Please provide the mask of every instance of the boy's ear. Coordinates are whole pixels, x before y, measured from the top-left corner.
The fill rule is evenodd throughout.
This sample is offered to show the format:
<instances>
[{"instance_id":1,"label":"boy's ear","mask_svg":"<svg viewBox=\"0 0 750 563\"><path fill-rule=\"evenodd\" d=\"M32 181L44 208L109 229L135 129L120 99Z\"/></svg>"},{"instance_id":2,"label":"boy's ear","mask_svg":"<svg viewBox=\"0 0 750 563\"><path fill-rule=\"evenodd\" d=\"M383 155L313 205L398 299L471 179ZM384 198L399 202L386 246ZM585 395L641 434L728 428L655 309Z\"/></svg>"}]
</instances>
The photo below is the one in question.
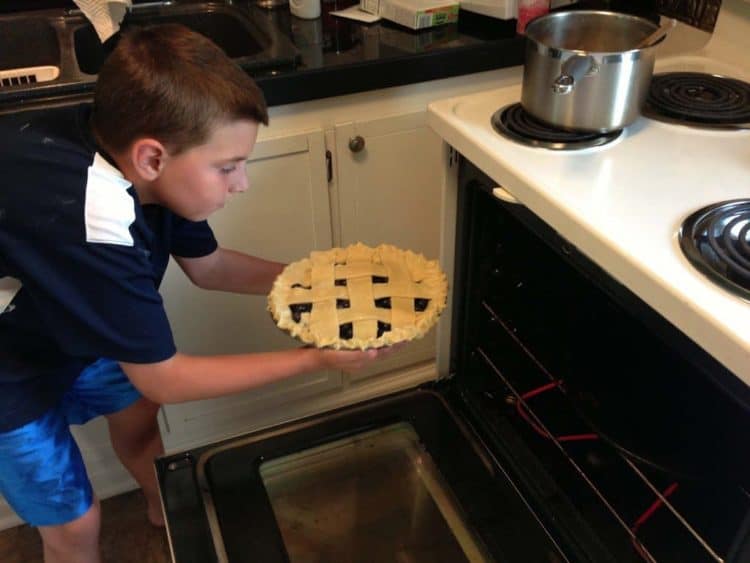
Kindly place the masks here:
<instances>
[{"instance_id":1,"label":"boy's ear","mask_svg":"<svg viewBox=\"0 0 750 563\"><path fill-rule=\"evenodd\" d=\"M169 155L165 147L157 140L150 138L143 138L137 140L131 145L130 156L132 166L141 178L148 181L154 181L162 172Z\"/></svg>"}]
</instances>

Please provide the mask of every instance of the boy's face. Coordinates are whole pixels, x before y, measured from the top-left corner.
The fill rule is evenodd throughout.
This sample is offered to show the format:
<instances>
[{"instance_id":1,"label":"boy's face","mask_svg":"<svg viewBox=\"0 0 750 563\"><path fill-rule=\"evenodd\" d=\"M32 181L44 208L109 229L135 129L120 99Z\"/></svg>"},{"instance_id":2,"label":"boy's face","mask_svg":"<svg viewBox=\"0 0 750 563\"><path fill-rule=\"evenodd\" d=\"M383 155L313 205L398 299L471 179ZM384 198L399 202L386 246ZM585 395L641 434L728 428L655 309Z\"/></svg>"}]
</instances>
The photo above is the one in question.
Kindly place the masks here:
<instances>
[{"instance_id":1,"label":"boy's face","mask_svg":"<svg viewBox=\"0 0 750 563\"><path fill-rule=\"evenodd\" d=\"M258 123L248 120L239 120L216 127L206 143L191 148L176 156L169 156L158 178L151 186L151 192L157 201L182 217L195 221L205 219L212 213L224 206L230 194L246 191L248 184L245 168L245 162L252 152L258 132Z\"/></svg>"}]
</instances>

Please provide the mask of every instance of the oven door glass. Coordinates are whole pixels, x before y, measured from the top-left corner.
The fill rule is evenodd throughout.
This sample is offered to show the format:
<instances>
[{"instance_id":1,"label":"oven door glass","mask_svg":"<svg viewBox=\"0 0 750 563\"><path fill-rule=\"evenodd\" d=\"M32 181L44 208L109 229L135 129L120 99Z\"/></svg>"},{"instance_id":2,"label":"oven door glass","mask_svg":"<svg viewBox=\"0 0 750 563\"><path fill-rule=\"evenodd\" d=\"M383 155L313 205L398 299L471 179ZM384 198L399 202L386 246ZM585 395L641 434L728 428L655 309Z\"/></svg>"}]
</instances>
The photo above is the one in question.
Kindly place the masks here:
<instances>
[{"instance_id":1,"label":"oven door glass","mask_svg":"<svg viewBox=\"0 0 750 563\"><path fill-rule=\"evenodd\" d=\"M399 423L331 442L260 464L260 474L268 493L291 563L319 560L334 562L356 561L362 553L371 561L393 561L407 563L438 563L482 562L491 560L465 521L462 511L412 426L406 423Z\"/></svg>"}]
</instances>

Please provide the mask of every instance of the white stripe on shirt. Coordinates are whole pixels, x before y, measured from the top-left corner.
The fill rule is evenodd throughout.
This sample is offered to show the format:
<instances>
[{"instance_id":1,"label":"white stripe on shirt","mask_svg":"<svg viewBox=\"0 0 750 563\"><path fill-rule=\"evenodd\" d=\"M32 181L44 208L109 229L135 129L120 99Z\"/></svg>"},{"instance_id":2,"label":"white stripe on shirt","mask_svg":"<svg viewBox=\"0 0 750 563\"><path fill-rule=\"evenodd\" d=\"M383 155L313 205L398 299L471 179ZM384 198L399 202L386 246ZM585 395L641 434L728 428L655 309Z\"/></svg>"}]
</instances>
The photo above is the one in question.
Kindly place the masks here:
<instances>
[{"instance_id":1,"label":"white stripe on shirt","mask_svg":"<svg viewBox=\"0 0 750 563\"><path fill-rule=\"evenodd\" d=\"M18 279L8 276L0 277L0 314L6 311L11 302L22 286L22 283Z\"/></svg>"},{"instance_id":2,"label":"white stripe on shirt","mask_svg":"<svg viewBox=\"0 0 750 563\"><path fill-rule=\"evenodd\" d=\"M86 241L93 243L105 243L129 246L133 246L134 242L128 227L135 221L135 202L133 197L126 191L132 184L124 178L121 172L106 161L100 154L96 153L92 164L88 169L86 189L85 212Z\"/></svg>"}]
</instances>

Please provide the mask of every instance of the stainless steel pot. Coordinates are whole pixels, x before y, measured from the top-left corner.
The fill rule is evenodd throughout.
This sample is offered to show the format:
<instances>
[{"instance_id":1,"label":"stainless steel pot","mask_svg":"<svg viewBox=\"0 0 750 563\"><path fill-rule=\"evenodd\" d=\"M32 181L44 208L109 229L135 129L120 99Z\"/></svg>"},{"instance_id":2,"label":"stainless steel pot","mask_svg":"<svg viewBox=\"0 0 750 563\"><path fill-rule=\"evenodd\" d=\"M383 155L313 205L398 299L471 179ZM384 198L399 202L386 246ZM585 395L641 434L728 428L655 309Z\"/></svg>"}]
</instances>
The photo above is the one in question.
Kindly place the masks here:
<instances>
[{"instance_id":1,"label":"stainless steel pot","mask_svg":"<svg viewBox=\"0 0 750 563\"><path fill-rule=\"evenodd\" d=\"M635 47L659 26L645 18L615 12L586 10L549 13L530 22L526 29L527 40L521 102L525 110L535 117L549 124L566 129L605 132L620 129L637 119L645 101L653 71L656 44L640 48Z\"/></svg>"}]
</instances>

